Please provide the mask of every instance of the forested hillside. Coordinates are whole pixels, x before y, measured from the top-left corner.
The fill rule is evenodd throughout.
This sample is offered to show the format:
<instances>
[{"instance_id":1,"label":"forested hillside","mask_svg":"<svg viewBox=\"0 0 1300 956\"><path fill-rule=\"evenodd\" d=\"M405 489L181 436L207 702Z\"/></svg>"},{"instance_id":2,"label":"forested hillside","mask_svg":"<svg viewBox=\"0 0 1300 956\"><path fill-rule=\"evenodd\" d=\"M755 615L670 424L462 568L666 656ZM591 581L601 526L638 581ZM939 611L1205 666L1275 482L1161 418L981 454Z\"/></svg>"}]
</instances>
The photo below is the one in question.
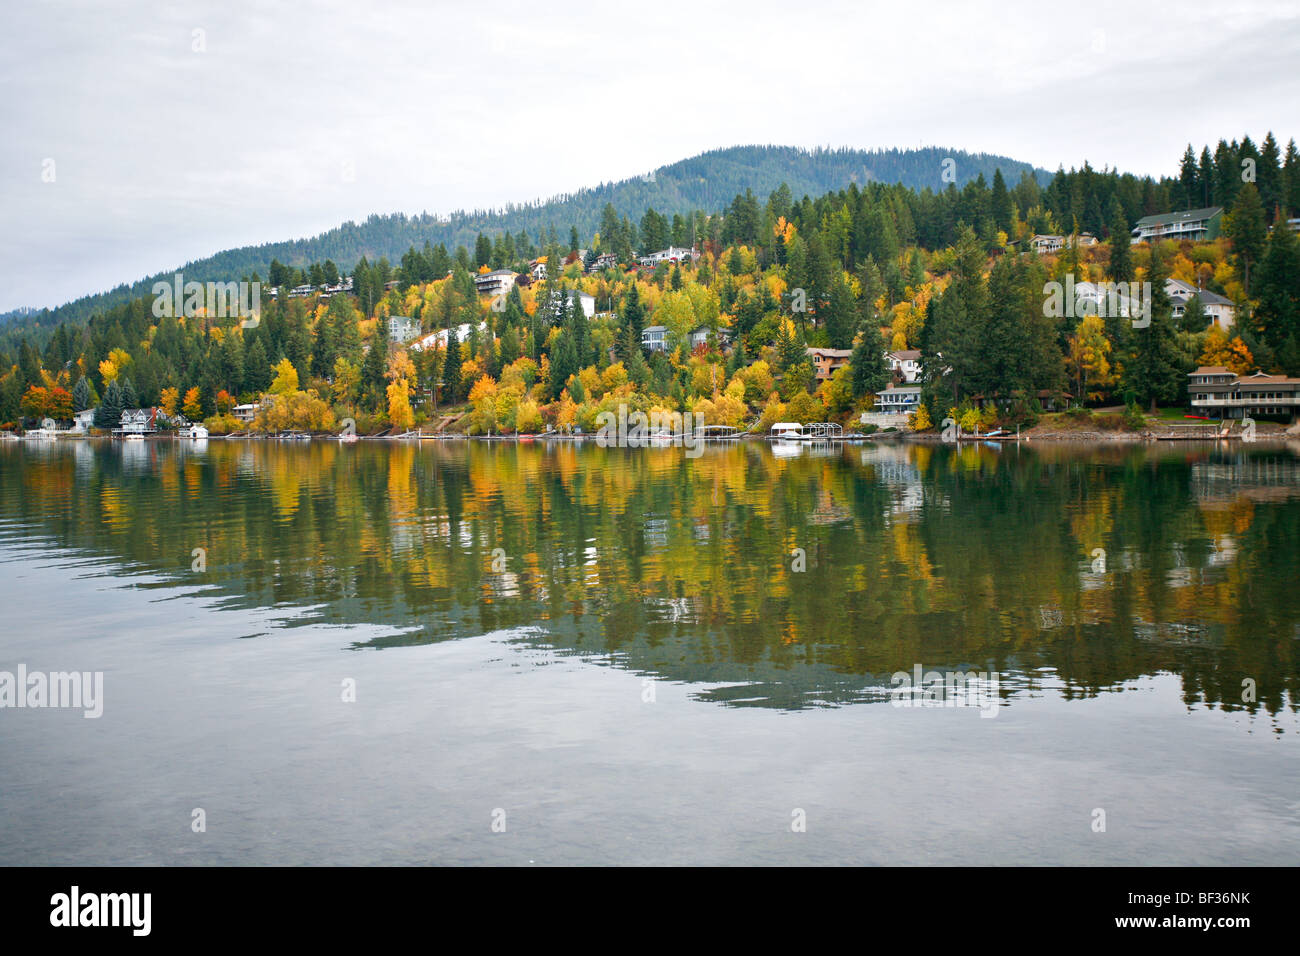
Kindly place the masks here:
<instances>
[{"instance_id":1,"label":"forested hillside","mask_svg":"<svg viewBox=\"0 0 1300 956\"><path fill-rule=\"evenodd\" d=\"M747 188L712 214L670 215L650 207L636 222L607 202L589 235L572 223L534 239L526 233L475 234L472 244L408 246L397 264L363 258L352 268L354 291L266 301L257 324L204 312L159 314L151 297L136 297L93 317L87 327L61 323L43 347L26 338L0 360L0 425L96 407L104 428L125 408L151 404L207 423L216 434L241 427L229 414L234 403L266 400L255 427L329 429L349 417L364 431L407 428L455 407L473 433L592 427L597 415L621 404L644 411L694 412L710 423L763 428L775 421L853 421L892 381L886 349L919 351L923 405L912 424L920 430L952 412L965 422L1031 422L1047 403L1174 405L1185 399L1188 372L1199 364L1300 375L1300 252L1288 219L1300 213L1300 154L1291 140L1283 154L1271 133L1259 148L1247 137L1161 181L1089 168L1056 174L1045 188L1030 174L1009 185L1000 170L939 192L869 181L799 199L784 183L762 198ZM1141 325L1119 316L1052 312L1045 303L1049 283L1100 282L1151 284L1149 324ZM1226 207L1220 236L1131 244L1129 231L1139 217L1208 201ZM1178 319L1164 290L1167 277L1223 298L1238 317L1229 332L1209 323L1194 297ZM257 265L285 286L305 279L317 286L340 271L332 260L296 267L274 260ZM1039 255L1030 240L1039 233L1076 238L1086 231L1102 240ZM507 296L480 295L474 279L494 268L519 276ZM808 347L843 350L851 359L831 375L817 377ZM388 340L388 319L407 317L423 338L423 349ZM642 260L669 243L685 248L675 262ZM666 349L647 348L643 330L663 327ZM541 253L547 273L535 281L528 265Z\"/></svg>"},{"instance_id":2,"label":"forested hillside","mask_svg":"<svg viewBox=\"0 0 1300 956\"><path fill-rule=\"evenodd\" d=\"M538 246L545 245L548 231L576 229L586 238L595 232L606 204L635 221L651 206L666 215L718 211L746 188L763 197L785 182L795 197L820 195L856 182L900 183L910 188L943 188L944 160L952 159L950 176L960 186L982 174L988 181L997 167L1014 180L1027 171L1046 182L1048 173L1005 157L934 148L910 150L803 149L779 146L741 146L711 151L632 178L500 210L458 211L445 216L396 214L374 215L359 223L349 221L316 237L241 247L188 263L159 263L158 275L28 316L10 315L12 329L42 344L60 321L82 322L99 310L149 292L155 282L179 269L197 281L226 281L265 272L272 258L297 268L328 259L348 267L363 257L373 261L386 257L394 261L411 245L473 246L477 234L526 233ZM0 346L17 342L0 327Z\"/></svg>"}]
</instances>

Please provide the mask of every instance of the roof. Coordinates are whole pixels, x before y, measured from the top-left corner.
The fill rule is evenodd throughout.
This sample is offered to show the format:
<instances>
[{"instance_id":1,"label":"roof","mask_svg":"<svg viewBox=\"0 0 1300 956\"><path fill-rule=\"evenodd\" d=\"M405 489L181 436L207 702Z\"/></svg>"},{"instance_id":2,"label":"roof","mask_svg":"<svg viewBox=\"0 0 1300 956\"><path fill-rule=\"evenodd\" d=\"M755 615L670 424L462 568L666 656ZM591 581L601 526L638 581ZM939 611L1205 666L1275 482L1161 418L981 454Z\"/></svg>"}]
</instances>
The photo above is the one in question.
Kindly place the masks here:
<instances>
[{"instance_id":1,"label":"roof","mask_svg":"<svg viewBox=\"0 0 1300 956\"><path fill-rule=\"evenodd\" d=\"M643 334L657 331L661 332L666 331L666 326L658 325L650 326L643 329Z\"/></svg>"},{"instance_id":2,"label":"roof","mask_svg":"<svg viewBox=\"0 0 1300 956\"><path fill-rule=\"evenodd\" d=\"M922 387L921 385L896 385L891 383L881 392L888 392L892 391L896 392L901 391L920 391Z\"/></svg>"},{"instance_id":3,"label":"roof","mask_svg":"<svg viewBox=\"0 0 1300 956\"><path fill-rule=\"evenodd\" d=\"M509 269L498 269L485 273L481 273L475 276L476 280L484 278L499 276L509 275L513 276L515 273Z\"/></svg>"},{"instance_id":4,"label":"roof","mask_svg":"<svg viewBox=\"0 0 1300 956\"><path fill-rule=\"evenodd\" d=\"M1136 227L1163 225L1171 225L1180 223L1207 220L1223 212L1222 207L1207 207L1203 208L1143 217L1136 222Z\"/></svg>"},{"instance_id":5,"label":"roof","mask_svg":"<svg viewBox=\"0 0 1300 956\"><path fill-rule=\"evenodd\" d=\"M1238 376L1238 384L1281 384L1300 383L1300 379L1292 378L1282 375L1270 375L1262 371L1258 371L1250 376Z\"/></svg>"},{"instance_id":6,"label":"roof","mask_svg":"<svg viewBox=\"0 0 1300 956\"><path fill-rule=\"evenodd\" d=\"M1198 290L1196 295L1204 304L1219 305L1233 305L1232 301L1211 291L1205 290Z\"/></svg>"},{"instance_id":7,"label":"roof","mask_svg":"<svg viewBox=\"0 0 1300 956\"><path fill-rule=\"evenodd\" d=\"M889 353L890 357L896 358L900 361L915 360L919 360L921 354L920 350L898 350Z\"/></svg>"},{"instance_id":8,"label":"roof","mask_svg":"<svg viewBox=\"0 0 1300 956\"><path fill-rule=\"evenodd\" d=\"M852 354L852 349L812 348L810 347L805 350L807 355L818 355L830 358L849 358Z\"/></svg>"},{"instance_id":9,"label":"roof","mask_svg":"<svg viewBox=\"0 0 1300 956\"><path fill-rule=\"evenodd\" d=\"M1235 374L1226 368L1219 366L1207 367L1201 366L1194 371L1189 375L1214 375Z\"/></svg>"}]
</instances>

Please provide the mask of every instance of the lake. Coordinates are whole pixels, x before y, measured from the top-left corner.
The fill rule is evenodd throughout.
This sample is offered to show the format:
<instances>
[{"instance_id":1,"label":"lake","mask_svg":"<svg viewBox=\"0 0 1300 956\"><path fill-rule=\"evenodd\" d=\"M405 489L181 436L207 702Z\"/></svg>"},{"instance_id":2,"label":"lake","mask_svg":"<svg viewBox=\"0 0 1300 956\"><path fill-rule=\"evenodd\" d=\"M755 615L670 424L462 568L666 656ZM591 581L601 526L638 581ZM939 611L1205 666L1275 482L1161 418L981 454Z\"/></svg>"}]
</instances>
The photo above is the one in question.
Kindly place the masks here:
<instances>
[{"instance_id":1,"label":"lake","mask_svg":"<svg viewBox=\"0 0 1300 956\"><path fill-rule=\"evenodd\" d=\"M711 445L696 459L680 448L604 449L585 442L62 441L0 443L0 671L102 673L101 715L74 706L0 708L0 864L1293 864L1300 850L1300 444L1015 445L893 443L771 447L766 441Z\"/></svg>"}]
</instances>

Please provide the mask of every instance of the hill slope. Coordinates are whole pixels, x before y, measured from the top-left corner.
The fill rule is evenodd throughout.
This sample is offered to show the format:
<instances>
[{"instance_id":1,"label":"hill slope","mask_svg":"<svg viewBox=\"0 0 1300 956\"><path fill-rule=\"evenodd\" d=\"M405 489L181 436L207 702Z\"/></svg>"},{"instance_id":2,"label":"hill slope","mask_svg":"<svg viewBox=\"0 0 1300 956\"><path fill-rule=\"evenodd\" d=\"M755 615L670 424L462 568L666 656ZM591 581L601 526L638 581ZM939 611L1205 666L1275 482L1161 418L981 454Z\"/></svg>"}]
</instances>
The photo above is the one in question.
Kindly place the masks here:
<instances>
[{"instance_id":1,"label":"hill slope","mask_svg":"<svg viewBox=\"0 0 1300 956\"><path fill-rule=\"evenodd\" d=\"M228 281L257 272L264 276L272 257L294 267L330 259L347 269L364 255L373 261L384 256L395 262L409 247L443 243L451 250L461 243L472 249L476 235L526 230L535 239L551 226L566 240L569 226L576 226L584 242L597 230L601 212L607 202L637 222L649 206L669 216L694 210L720 211L748 187L762 201L784 181L795 197L818 196L854 182L900 183L913 189L939 188L944 159L954 159L957 186L982 174L989 180L998 167L1011 185L1027 170L1046 184L1051 175L1028 164L1000 156L932 147L910 150L805 149L781 146L739 146L707 152L655 170L652 175L614 182L545 200L496 210L460 211L442 218L426 214L372 215L362 223L348 222L312 238L241 247L168 269L138 282L35 313L9 313L7 333L26 332L41 340L62 321L84 323L91 314L150 291L155 281L182 269L187 279Z\"/></svg>"}]
</instances>

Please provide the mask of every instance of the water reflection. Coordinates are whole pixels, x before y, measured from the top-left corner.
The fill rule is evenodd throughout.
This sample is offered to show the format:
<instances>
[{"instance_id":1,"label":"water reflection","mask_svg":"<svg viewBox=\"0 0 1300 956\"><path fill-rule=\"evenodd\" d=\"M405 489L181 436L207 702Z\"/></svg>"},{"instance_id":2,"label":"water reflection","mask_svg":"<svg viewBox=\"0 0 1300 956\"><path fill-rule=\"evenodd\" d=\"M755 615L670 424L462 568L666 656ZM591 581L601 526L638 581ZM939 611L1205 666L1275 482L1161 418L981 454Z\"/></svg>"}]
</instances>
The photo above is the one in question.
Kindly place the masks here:
<instances>
[{"instance_id":1,"label":"water reflection","mask_svg":"<svg viewBox=\"0 0 1300 956\"><path fill-rule=\"evenodd\" d=\"M395 648L519 627L524 640L664 679L702 685L698 697L723 704L799 708L880 700L892 673L915 666L1000 671L1004 703L1050 679L1066 697L1090 697L1162 671L1181 675L1184 704L1272 714L1295 709L1300 612L1294 599L1300 562L1300 448L1292 445L1002 446L885 443L808 449L753 443L711 445L694 461L675 448L620 450L568 443L340 443L66 441L0 448L0 541L100 559L141 587L201 586L220 608L274 608L288 627L309 623L388 625L396 630L354 648ZM1259 701L1242 700L1245 679L1254 680ZM205 551L206 571L193 571L195 548Z\"/></svg>"}]
</instances>

